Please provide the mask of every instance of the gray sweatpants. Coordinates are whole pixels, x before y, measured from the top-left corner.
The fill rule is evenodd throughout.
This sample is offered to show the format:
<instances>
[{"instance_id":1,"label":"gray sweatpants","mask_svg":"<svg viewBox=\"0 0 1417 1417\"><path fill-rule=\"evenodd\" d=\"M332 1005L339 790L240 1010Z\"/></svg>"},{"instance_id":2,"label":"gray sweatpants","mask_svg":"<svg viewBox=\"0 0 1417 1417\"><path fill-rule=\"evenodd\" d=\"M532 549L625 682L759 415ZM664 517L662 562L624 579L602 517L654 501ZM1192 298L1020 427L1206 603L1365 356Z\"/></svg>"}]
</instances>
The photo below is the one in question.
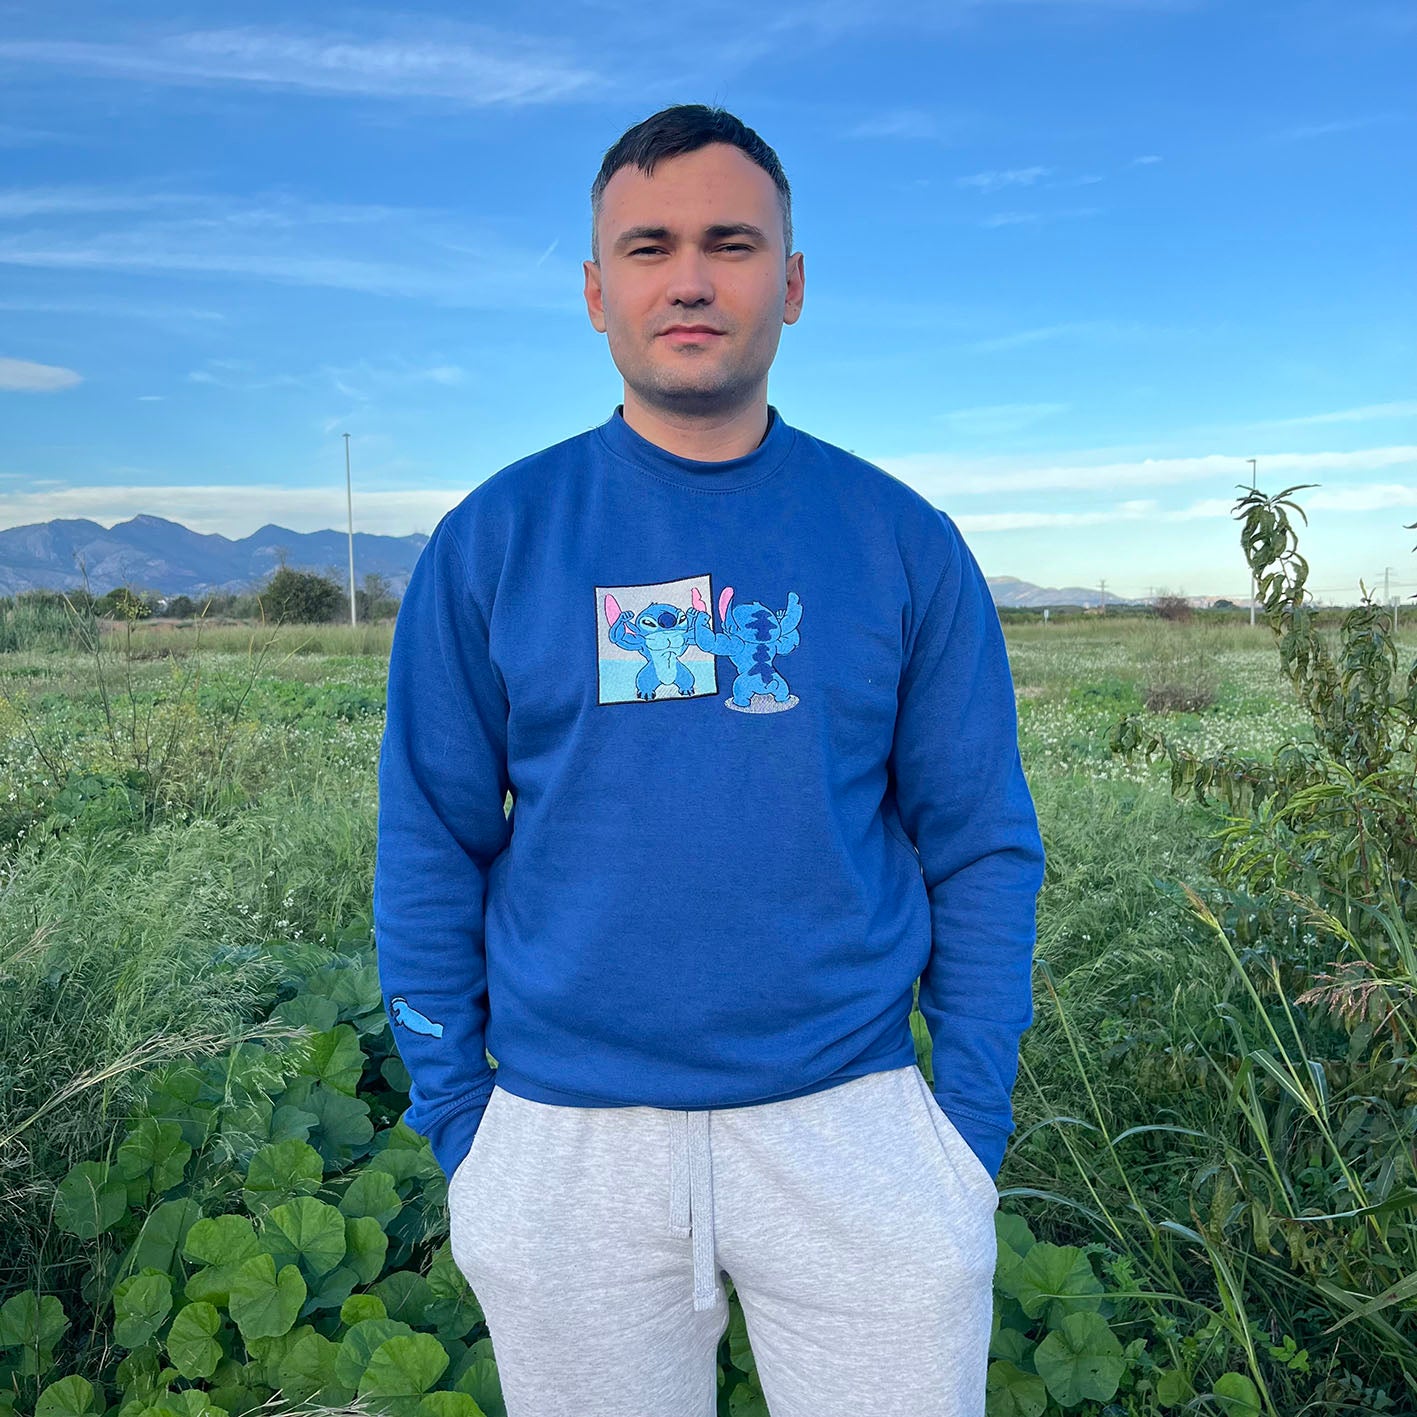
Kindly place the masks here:
<instances>
[{"instance_id":1,"label":"gray sweatpants","mask_svg":"<svg viewBox=\"0 0 1417 1417\"><path fill-rule=\"evenodd\" d=\"M995 1254L996 1185L934 1099L913 1063L783 1101L694 1112L639 1106L604 1108L549 1105L494 1088L469 1153L450 1180L451 1252L484 1309L509 1417L715 1417L716 1355L729 1318L722 1272L733 1280L771 1417L983 1417Z\"/></svg>"}]
</instances>

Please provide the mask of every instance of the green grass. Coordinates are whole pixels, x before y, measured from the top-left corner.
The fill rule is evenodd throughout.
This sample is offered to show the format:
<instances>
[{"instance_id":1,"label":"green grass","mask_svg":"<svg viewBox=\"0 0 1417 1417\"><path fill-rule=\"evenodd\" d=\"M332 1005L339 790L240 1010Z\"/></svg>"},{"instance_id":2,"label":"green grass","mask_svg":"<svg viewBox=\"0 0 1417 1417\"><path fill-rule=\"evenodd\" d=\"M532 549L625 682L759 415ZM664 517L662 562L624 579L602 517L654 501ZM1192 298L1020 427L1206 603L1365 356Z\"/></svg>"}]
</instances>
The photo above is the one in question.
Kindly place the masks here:
<instances>
[{"instance_id":1,"label":"green grass","mask_svg":"<svg viewBox=\"0 0 1417 1417\"><path fill-rule=\"evenodd\" d=\"M0 655L0 975L9 1006L0 1016L0 1215L8 1233L0 1296L30 1288L73 1295L71 1276L55 1265L49 1215L55 1184L75 1161L105 1152L154 1059L213 1050L262 1019L271 1002L270 950L280 942L318 940L370 915L376 808L375 782L389 626L286 627L260 638L247 627L204 627L198 656L191 631L138 625L97 659L47 641ZM1286 1202L1269 1193L1253 1116L1233 1096L1237 1058L1268 1043L1261 1010L1222 943L1188 908L1180 886L1206 887L1218 810L1171 798L1164 766L1125 762L1108 752L1108 732L1159 681L1208 685L1214 706L1198 714L1141 714L1196 750L1267 753L1287 738L1311 736L1264 627L1091 619L1005 630L1019 700L1020 740L1049 858L1040 906L1035 1024L1025 1037L1015 1106L1018 1128L1000 1179L1006 1201L1044 1240L1098 1246L1098 1261L1118 1295L1111 1320L1122 1340L1145 1336L1157 1360L1205 1376L1262 1369L1281 1400L1318 1414L1385 1409L1355 1381L1391 1386L1411 1347L1412 1308L1387 1314L1395 1340L1360 1322L1319 1341L1333 1302L1285 1247L1299 1242L1274 1217ZM1295 1193L1345 1204L1341 1177L1289 1116ZM177 730L171 773L157 788L122 776L152 750L143 716ZM1275 1346L1296 1332L1310 1345L1309 1370L1269 1356L1258 1330ZM1122 1413L1161 1414L1141 1364ZM1322 965L1319 948L1276 936L1270 943L1307 967ZM1202 1226L1221 1248L1212 1256L1162 1225ZM1306 1046L1336 1047L1337 1033L1315 1018ZM228 715L232 749L217 755L211 733ZM1226 1308L1225 1265L1235 1270L1238 1311ZM1277 1227L1270 1252L1255 1248L1261 1223Z\"/></svg>"}]
</instances>

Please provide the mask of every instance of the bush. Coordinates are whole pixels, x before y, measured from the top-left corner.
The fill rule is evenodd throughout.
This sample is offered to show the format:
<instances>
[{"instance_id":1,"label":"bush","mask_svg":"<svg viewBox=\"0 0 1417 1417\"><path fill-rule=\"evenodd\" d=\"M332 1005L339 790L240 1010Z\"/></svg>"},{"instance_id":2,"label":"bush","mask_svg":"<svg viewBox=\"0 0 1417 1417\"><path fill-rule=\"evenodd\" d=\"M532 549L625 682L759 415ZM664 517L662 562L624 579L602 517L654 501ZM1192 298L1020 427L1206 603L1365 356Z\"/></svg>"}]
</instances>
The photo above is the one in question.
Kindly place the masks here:
<instances>
[{"instance_id":1,"label":"bush","mask_svg":"<svg viewBox=\"0 0 1417 1417\"><path fill-rule=\"evenodd\" d=\"M1213 706L1216 699L1216 691L1212 685L1204 684L1193 685L1169 683L1149 684L1144 701L1146 710L1153 712L1200 712Z\"/></svg>"},{"instance_id":2,"label":"bush","mask_svg":"<svg viewBox=\"0 0 1417 1417\"><path fill-rule=\"evenodd\" d=\"M347 613L347 599L337 584L322 575L281 566L258 593L266 617L274 622L323 623L340 618L342 610Z\"/></svg>"}]
</instances>

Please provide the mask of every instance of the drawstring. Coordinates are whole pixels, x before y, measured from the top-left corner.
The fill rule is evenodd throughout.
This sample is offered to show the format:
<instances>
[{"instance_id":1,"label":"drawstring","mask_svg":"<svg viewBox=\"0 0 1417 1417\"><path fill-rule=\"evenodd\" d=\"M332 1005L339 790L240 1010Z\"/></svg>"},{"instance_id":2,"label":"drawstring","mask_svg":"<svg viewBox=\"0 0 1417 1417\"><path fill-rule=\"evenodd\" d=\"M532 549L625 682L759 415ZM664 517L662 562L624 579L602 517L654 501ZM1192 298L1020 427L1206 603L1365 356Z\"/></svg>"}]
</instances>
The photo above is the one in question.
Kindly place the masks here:
<instances>
[{"instance_id":1,"label":"drawstring","mask_svg":"<svg viewBox=\"0 0 1417 1417\"><path fill-rule=\"evenodd\" d=\"M716 1275L711 1156L709 1145L709 1110L671 1112L669 1121L671 1149L669 1216L671 1232L678 1238L693 1238L694 1311L712 1309L716 1300Z\"/></svg>"}]
</instances>

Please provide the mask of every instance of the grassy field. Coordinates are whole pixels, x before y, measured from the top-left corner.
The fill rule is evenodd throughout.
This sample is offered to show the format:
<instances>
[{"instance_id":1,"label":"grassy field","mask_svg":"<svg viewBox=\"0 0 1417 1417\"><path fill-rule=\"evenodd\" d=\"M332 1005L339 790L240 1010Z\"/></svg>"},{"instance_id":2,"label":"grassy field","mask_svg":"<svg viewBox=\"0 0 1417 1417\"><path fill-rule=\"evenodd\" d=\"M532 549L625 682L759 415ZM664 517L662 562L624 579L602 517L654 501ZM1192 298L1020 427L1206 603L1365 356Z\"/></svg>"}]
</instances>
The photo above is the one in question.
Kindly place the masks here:
<instances>
[{"instance_id":1,"label":"grassy field","mask_svg":"<svg viewBox=\"0 0 1417 1417\"><path fill-rule=\"evenodd\" d=\"M485 1325L448 1256L442 1178L419 1140L396 1124L406 1085L376 994L370 923L377 759L390 628L137 625L108 634L99 649L16 648L0 655L0 1177L0 1412L98 1413L135 1417L248 1412L271 1394L429 1417L494 1417L502 1410ZM1244 1064L1262 1046L1272 1004L1182 891L1211 886L1221 809L1171 795L1167 766L1111 753L1110 732L1129 713L1200 755L1268 753L1313 727L1282 676L1267 628L1097 619L1008 628L1024 756L1050 860L1040 903L1036 1008L1015 1097L1018 1127L1005 1162L989 1415L1411 1412L1414 1336L1410 1239L1381 1232L1396 1300L1334 1328L1356 1305L1325 1293L1348 1272L1329 1246L1358 1243L1318 1219L1373 1199L1304 1129L1303 1107ZM765 1413L737 1306L722 1352L721 1412L747 1417ZM1264 916L1295 976L1285 1007L1325 958L1317 936ZM1378 1198L1399 1221L1412 1211L1414 1177L1394 1165ZM1315 1050L1357 1046L1317 1018L1307 1036ZM1367 1125L1335 1092L1330 1130ZM1417 1123L1417 1093L1392 1125ZM1221 918L1243 945L1244 920ZM1147 702L1205 706L1148 711Z\"/></svg>"}]
</instances>

